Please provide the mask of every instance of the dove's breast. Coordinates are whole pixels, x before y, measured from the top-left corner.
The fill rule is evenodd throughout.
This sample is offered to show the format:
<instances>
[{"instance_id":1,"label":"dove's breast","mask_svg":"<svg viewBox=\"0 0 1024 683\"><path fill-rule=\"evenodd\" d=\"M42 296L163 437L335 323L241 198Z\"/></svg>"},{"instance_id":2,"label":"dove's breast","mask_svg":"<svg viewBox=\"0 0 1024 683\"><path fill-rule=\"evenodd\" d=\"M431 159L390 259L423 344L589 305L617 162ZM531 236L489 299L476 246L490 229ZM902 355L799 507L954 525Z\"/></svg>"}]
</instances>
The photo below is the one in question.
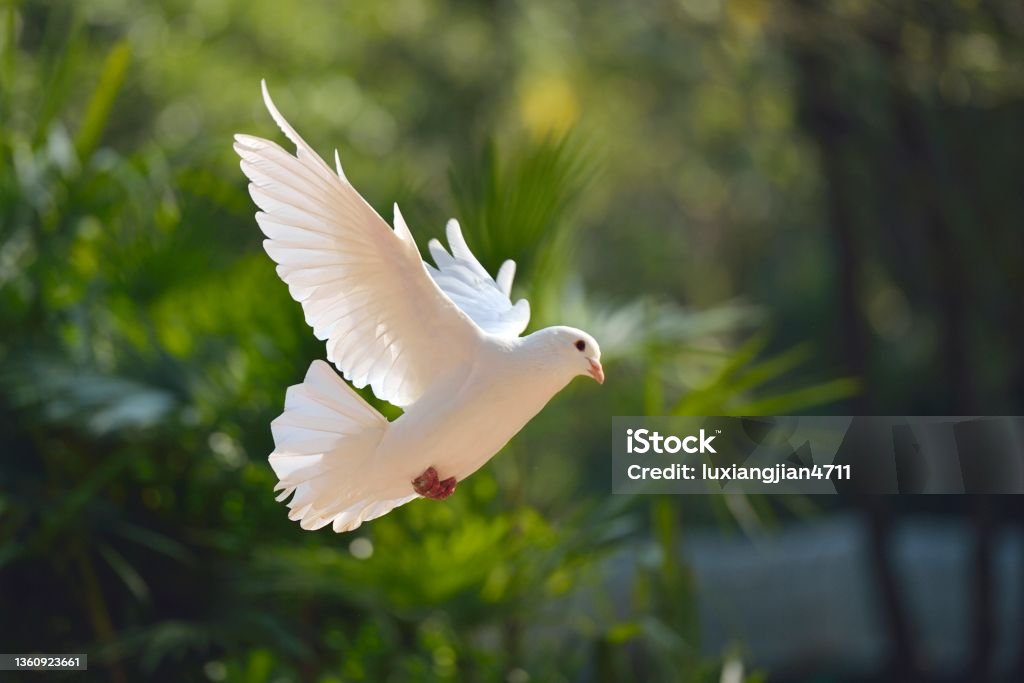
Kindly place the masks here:
<instances>
[{"instance_id":1,"label":"dove's breast","mask_svg":"<svg viewBox=\"0 0 1024 683\"><path fill-rule=\"evenodd\" d=\"M477 363L463 377L454 377L428 392L390 425L377 451L382 464L400 476L402 482L409 482L429 467L434 467L442 479L453 476L461 481L481 467L521 430L568 381L512 363Z\"/></svg>"}]
</instances>

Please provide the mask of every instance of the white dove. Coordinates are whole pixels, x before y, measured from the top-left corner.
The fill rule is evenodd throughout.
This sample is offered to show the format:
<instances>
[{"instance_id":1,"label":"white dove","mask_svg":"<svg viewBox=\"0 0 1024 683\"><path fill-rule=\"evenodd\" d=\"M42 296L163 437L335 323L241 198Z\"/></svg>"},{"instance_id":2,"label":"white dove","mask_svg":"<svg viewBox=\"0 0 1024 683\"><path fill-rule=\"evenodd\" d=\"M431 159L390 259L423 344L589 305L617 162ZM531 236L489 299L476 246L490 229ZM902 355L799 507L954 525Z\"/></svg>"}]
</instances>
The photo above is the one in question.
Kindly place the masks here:
<instances>
[{"instance_id":1,"label":"white dove","mask_svg":"<svg viewBox=\"0 0 1024 683\"><path fill-rule=\"evenodd\" d=\"M336 533L351 530L417 497L446 499L460 482L487 462L575 376L587 374L603 384L599 345L588 333L567 326L550 327L520 338L529 320L529 302L509 299L516 264L506 260L493 280L469 249L455 220L447 222L448 253L436 239L428 244L437 268L425 264L396 203L393 231L346 179L335 151L336 174L296 132L275 107L263 82L263 100L275 122L298 150L294 156L269 140L238 134L234 144L258 211L255 219L267 238L263 243L317 338L326 341L327 357L357 389L369 385L378 398L405 409L401 416L390 422L342 380L324 361L313 361L302 383L287 389L284 412L271 423L275 449L268 459L279 481L280 501L292 494L289 517L309 531L331 524Z\"/></svg>"}]
</instances>

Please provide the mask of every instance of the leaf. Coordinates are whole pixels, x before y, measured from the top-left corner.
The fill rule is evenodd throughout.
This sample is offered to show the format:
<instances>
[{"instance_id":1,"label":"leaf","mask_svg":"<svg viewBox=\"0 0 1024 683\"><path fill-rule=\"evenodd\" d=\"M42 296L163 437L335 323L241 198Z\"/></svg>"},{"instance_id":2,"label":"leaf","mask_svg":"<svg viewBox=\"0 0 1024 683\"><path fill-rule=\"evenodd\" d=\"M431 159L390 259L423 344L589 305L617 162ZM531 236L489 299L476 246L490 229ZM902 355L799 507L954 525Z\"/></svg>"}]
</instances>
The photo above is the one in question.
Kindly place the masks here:
<instances>
[{"instance_id":1,"label":"leaf","mask_svg":"<svg viewBox=\"0 0 1024 683\"><path fill-rule=\"evenodd\" d=\"M167 391L137 380L91 372L83 372L59 362L42 359L32 359L10 364L5 378L10 388L10 395L20 406L37 408L47 422L71 424L98 435L111 433L128 428L140 429L161 424L176 405L175 397Z\"/></svg>"},{"instance_id":2,"label":"leaf","mask_svg":"<svg viewBox=\"0 0 1024 683\"><path fill-rule=\"evenodd\" d=\"M127 40L122 40L111 49L104 63L100 78L89 103L76 139L76 149L83 164L89 159L96 147L109 118L114 102L123 82L131 56L131 48Z\"/></svg>"},{"instance_id":3,"label":"leaf","mask_svg":"<svg viewBox=\"0 0 1024 683\"><path fill-rule=\"evenodd\" d=\"M33 121L34 128L33 141L37 145L47 137L54 118L65 104L71 90L70 86L83 49L82 13L72 6L65 6L64 13L68 15L65 21L60 21L53 17L47 22L45 44L42 49L46 53L55 52L56 56L50 68L46 84L42 91L42 101ZM67 28L63 27L65 23L70 24Z\"/></svg>"},{"instance_id":4,"label":"leaf","mask_svg":"<svg viewBox=\"0 0 1024 683\"><path fill-rule=\"evenodd\" d=\"M123 520L118 520L113 526L111 530L115 534L132 541L184 564L196 564L196 558L192 551L175 539L145 527Z\"/></svg>"},{"instance_id":5,"label":"leaf","mask_svg":"<svg viewBox=\"0 0 1024 683\"><path fill-rule=\"evenodd\" d=\"M734 415L784 415L833 402L855 395L861 388L860 380L851 378L840 378L764 399L740 405L735 408Z\"/></svg>"},{"instance_id":6,"label":"leaf","mask_svg":"<svg viewBox=\"0 0 1024 683\"><path fill-rule=\"evenodd\" d=\"M731 389L730 382L733 378L745 365L750 364L767 345L770 338L768 330L761 330L752 336L724 362L716 372L698 388L691 390L682 397L670 413L678 415L708 414L708 406L722 405L729 396L739 393Z\"/></svg>"},{"instance_id":7,"label":"leaf","mask_svg":"<svg viewBox=\"0 0 1024 683\"><path fill-rule=\"evenodd\" d=\"M449 185L467 241L487 270L493 273L508 258L517 262L517 283L528 286L535 317L547 298L559 289L571 259L569 237L575 225L571 219L586 188L595 176L596 165L575 138L568 135L560 138L548 138L524 143L502 158L493 139L487 139L480 151L453 166L449 174Z\"/></svg>"},{"instance_id":8,"label":"leaf","mask_svg":"<svg viewBox=\"0 0 1024 683\"><path fill-rule=\"evenodd\" d=\"M617 624L608 630L605 637L608 642L614 645L622 644L643 634L643 626L639 623L630 621Z\"/></svg>"},{"instance_id":9,"label":"leaf","mask_svg":"<svg viewBox=\"0 0 1024 683\"><path fill-rule=\"evenodd\" d=\"M110 545L104 543L99 545L99 553L118 576L136 599L142 602L148 602L150 594L149 587L135 568L119 553Z\"/></svg>"},{"instance_id":10,"label":"leaf","mask_svg":"<svg viewBox=\"0 0 1024 683\"><path fill-rule=\"evenodd\" d=\"M739 373L734 382L729 387L738 394L761 386L770 381L781 377L798 366L810 357L809 347L805 345L798 345L777 355L770 359L757 364Z\"/></svg>"}]
</instances>

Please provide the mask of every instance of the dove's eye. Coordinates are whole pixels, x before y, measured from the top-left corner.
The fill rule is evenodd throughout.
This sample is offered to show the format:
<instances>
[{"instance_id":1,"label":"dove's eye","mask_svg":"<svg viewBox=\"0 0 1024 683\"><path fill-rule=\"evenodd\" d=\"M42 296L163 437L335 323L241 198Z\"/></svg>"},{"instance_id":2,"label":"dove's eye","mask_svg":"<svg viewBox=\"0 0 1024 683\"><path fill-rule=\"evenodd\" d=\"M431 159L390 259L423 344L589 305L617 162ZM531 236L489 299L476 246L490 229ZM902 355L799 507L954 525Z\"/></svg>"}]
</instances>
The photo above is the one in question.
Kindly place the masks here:
<instances>
[{"instance_id":1,"label":"dove's eye","mask_svg":"<svg viewBox=\"0 0 1024 683\"><path fill-rule=\"evenodd\" d=\"M581 352L585 351L586 347L586 343L582 340L577 340L575 344L576 349Z\"/></svg>"}]
</instances>

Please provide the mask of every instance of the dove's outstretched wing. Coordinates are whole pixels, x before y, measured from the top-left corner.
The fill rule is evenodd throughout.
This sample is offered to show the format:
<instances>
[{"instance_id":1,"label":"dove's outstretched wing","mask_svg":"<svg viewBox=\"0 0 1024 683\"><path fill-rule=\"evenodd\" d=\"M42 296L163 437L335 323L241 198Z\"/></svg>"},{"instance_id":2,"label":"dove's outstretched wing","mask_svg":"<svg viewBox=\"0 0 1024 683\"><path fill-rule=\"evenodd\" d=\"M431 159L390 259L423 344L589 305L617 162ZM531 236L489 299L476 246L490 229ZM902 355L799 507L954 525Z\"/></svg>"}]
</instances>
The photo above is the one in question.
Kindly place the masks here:
<instances>
[{"instance_id":1,"label":"dove's outstretched wing","mask_svg":"<svg viewBox=\"0 0 1024 683\"><path fill-rule=\"evenodd\" d=\"M496 280L491 277L470 250L463 237L458 222L453 219L447 223L446 230L450 254L437 239L431 240L428 246L437 268L427 265L430 275L447 296L483 330L498 336L517 337L525 330L530 318L530 308L527 300L521 299L513 306L510 296L516 266L514 261L506 260L499 269Z\"/></svg>"},{"instance_id":2,"label":"dove's outstretched wing","mask_svg":"<svg viewBox=\"0 0 1024 683\"><path fill-rule=\"evenodd\" d=\"M436 380L460 365L480 340L481 329L446 296L427 272L413 238L396 206L393 231L344 177L336 156L337 174L303 140L276 109L263 82L264 102L277 124L298 149L295 157L270 140L236 134L234 148L241 158L241 168L251 182L248 190L260 209L255 218L268 239L263 243L293 297L300 302L317 338L326 341L327 357L357 387L370 386L377 397L399 406L409 406Z\"/></svg>"}]
</instances>

